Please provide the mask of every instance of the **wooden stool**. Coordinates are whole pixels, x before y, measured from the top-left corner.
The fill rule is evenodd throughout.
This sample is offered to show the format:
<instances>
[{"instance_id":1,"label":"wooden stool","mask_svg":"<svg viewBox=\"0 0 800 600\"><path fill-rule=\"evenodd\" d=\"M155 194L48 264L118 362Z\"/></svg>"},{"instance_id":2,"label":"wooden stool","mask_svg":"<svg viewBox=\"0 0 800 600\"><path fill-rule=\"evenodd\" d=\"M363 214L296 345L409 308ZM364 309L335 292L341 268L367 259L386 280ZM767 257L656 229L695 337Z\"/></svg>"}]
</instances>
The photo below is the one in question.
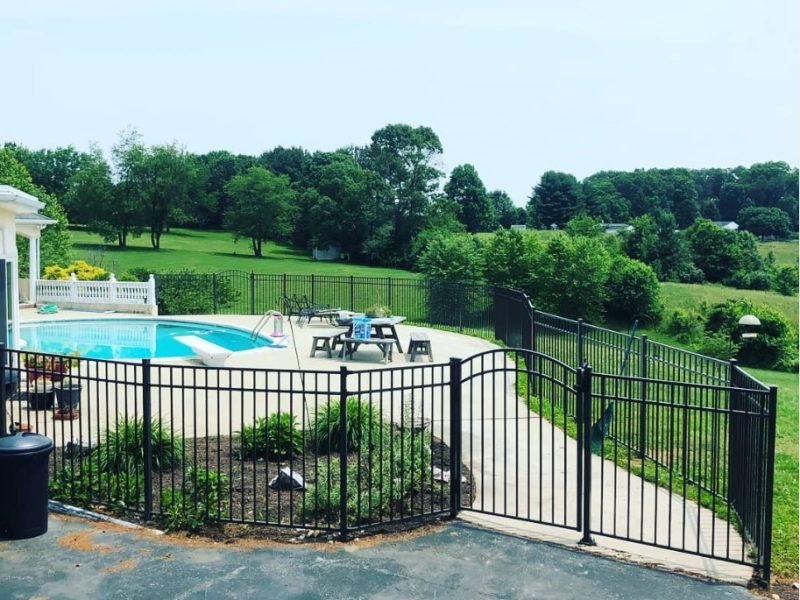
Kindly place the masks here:
<instances>
[{"instance_id":1,"label":"wooden stool","mask_svg":"<svg viewBox=\"0 0 800 600\"><path fill-rule=\"evenodd\" d=\"M412 332L410 335L410 340L407 353L410 355L409 361L414 362L417 354L430 356L428 357L431 362L434 360L430 340L426 333L418 332Z\"/></svg>"},{"instance_id":2,"label":"wooden stool","mask_svg":"<svg viewBox=\"0 0 800 600\"><path fill-rule=\"evenodd\" d=\"M322 332L313 336L312 348L310 353L310 357L314 357L317 351L325 351L328 358L332 358L337 345L343 344L342 339L346 331L342 330L329 330L331 331Z\"/></svg>"}]
</instances>

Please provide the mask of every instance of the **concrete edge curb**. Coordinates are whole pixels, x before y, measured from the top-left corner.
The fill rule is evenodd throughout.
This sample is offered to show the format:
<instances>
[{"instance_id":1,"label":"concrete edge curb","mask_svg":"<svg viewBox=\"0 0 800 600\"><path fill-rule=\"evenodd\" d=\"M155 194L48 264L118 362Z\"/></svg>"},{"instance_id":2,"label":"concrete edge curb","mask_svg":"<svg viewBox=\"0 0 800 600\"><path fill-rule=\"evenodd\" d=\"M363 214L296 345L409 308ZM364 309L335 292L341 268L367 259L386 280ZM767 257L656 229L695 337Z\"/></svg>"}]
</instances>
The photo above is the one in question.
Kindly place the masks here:
<instances>
[{"instance_id":1,"label":"concrete edge curb","mask_svg":"<svg viewBox=\"0 0 800 600\"><path fill-rule=\"evenodd\" d=\"M130 529L142 530L157 535L164 535L164 531L150 528L102 514L53 500L48 500L48 509L53 512L87 519L95 521L102 521L107 522Z\"/></svg>"}]
</instances>

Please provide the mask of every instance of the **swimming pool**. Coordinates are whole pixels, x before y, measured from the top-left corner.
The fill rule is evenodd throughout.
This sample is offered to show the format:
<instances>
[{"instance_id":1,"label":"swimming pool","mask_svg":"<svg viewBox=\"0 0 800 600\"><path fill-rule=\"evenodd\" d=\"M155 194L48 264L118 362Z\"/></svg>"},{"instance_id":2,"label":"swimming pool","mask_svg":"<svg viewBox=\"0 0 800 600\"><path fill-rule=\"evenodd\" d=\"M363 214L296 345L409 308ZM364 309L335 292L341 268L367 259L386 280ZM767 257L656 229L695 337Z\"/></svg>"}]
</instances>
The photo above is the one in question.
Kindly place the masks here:
<instances>
[{"instance_id":1,"label":"swimming pool","mask_svg":"<svg viewBox=\"0 0 800 600\"><path fill-rule=\"evenodd\" d=\"M83 357L105 359L177 358L194 356L194 351L173 338L177 336L188 335L196 336L232 351L241 351L267 347L281 347L278 343L267 337L259 336L253 340L249 331L223 325L163 319L124 319L108 318L99 319L66 320L20 323L20 334L25 343L24 350L62 354L76 353Z\"/></svg>"}]
</instances>

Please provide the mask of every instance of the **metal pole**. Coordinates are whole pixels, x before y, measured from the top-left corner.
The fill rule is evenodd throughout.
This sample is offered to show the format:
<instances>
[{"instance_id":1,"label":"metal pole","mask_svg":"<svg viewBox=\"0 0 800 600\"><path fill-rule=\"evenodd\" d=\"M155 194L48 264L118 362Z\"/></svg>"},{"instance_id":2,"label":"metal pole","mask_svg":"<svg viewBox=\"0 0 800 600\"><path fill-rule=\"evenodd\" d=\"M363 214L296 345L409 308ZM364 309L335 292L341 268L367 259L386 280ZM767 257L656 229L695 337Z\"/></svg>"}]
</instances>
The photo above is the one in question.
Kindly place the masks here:
<instances>
[{"instance_id":1,"label":"metal pole","mask_svg":"<svg viewBox=\"0 0 800 600\"><path fill-rule=\"evenodd\" d=\"M151 363L150 359L143 359L142 363L143 375L142 373L143 397L143 444L144 464L143 468L144 472L144 516L145 520L149 520L152 515L153 498L152 489L152 437L151 376Z\"/></svg>"},{"instance_id":2,"label":"metal pole","mask_svg":"<svg viewBox=\"0 0 800 600\"><path fill-rule=\"evenodd\" d=\"M591 433L592 424L591 409L591 385L592 371L591 367L587 366L579 370L583 423L583 473L584 477L583 494L583 517L582 521L583 535L580 544L594 546L595 542L591 536L591 506L592 466Z\"/></svg>"},{"instance_id":3,"label":"metal pole","mask_svg":"<svg viewBox=\"0 0 800 600\"><path fill-rule=\"evenodd\" d=\"M343 366L340 369L340 406L339 439L340 469L340 540L344 542L347 538L348 526L347 495L348 497L347 480L347 381L348 371L347 367Z\"/></svg>"},{"instance_id":4,"label":"metal pole","mask_svg":"<svg viewBox=\"0 0 800 600\"><path fill-rule=\"evenodd\" d=\"M584 358L583 335L583 319L579 318L577 321L577 367L580 367L584 365Z\"/></svg>"},{"instance_id":5,"label":"metal pole","mask_svg":"<svg viewBox=\"0 0 800 600\"><path fill-rule=\"evenodd\" d=\"M767 440L767 448L765 482L765 503L763 560L762 577L765 584L769 587L771 574L771 551L772 537L773 503L776 429L777 396L778 388L770 385L769 392L769 406Z\"/></svg>"},{"instance_id":6,"label":"metal pole","mask_svg":"<svg viewBox=\"0 0 800 600\"><path fill-rule=\"evenodd\" d=\"M644 334L641 338L639 374L641 379L640 396L639 423L639 458L645 458L647 451L647 424L646 420L647 406L646 402L648 369L647 366L647 351L648 337Z\"/></svg>"},{"instance_id":7,"label":"metal pole","mask_svg":"<svg viewBox=\"0 0 800 600\"><path fill-rule=\"evenodd\" d=\"M458 515L461 505L461 443L462 439L461 422L461 358L450 358L450 365L450 495L450 516L454 518Z\"/></svg>"}]
</instances>

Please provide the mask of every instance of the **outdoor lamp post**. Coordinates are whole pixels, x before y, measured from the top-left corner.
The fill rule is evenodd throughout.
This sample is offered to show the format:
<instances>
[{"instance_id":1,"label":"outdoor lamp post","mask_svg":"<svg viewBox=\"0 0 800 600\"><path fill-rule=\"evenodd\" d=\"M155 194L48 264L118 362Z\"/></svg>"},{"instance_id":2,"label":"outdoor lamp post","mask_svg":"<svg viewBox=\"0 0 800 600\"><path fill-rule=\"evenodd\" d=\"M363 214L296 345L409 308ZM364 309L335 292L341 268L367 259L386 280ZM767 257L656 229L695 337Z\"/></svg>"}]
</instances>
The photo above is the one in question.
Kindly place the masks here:
<instances>
[{"instance_id":1,"label":"outdoor lamp post","mask_svg":"<svg viewBox=\"0 0 800 600\"><path fill-rule=\"evenodd\" d=\"M738 324L744 327L745 329L741 336L743 339L756 338L758 333L754 329L761 325L760 319L753 315L748 314L743 316L739 319Z\"/></svg>"}]
</instances>

